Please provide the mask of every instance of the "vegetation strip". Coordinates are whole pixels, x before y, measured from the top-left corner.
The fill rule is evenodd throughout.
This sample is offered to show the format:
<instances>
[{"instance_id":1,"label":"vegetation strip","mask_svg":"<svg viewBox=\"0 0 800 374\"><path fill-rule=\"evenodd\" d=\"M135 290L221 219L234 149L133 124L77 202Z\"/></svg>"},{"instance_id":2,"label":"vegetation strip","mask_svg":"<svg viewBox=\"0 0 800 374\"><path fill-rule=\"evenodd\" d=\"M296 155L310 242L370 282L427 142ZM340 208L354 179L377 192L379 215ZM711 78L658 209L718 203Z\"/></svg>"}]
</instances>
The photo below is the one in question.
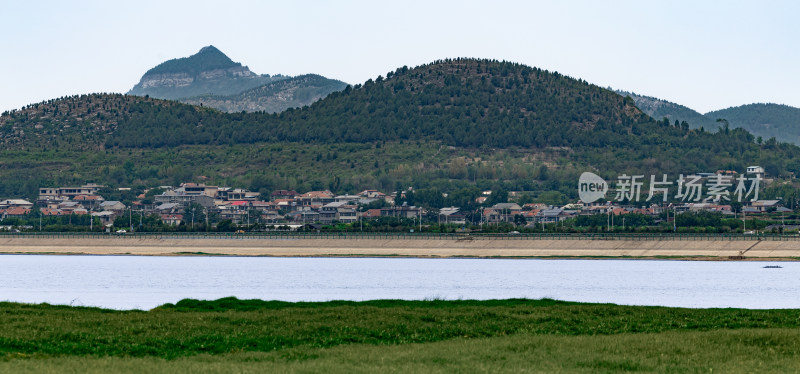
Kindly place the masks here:
<instances>
[{"instance_id":1,"label":"vegetation strip","mask_svg":"<svg viewBox=\"0 0 800 374\"><path fill-rule=\"evenodd\" d=\"M531 300L447 301L441 300L419 301L384 300L360 302L338 301L319 303L296 303L225 298L213 301L183 300L175 304L167 304L149 311L118 311L81 307L0 303L0 322L5 327L0 333L0 354L7 360L24 357L83 356L155 357L167 359L204 354L218 355L239 352L261 352L282 351L298 348L328 348L352 344L385 345L440 342L445 340L538 335L584 336L677 331L707 331L723 329L797 329L800 325L797 310L694 309L571 303L551 300Z\"/></svg>"}]
</instances>

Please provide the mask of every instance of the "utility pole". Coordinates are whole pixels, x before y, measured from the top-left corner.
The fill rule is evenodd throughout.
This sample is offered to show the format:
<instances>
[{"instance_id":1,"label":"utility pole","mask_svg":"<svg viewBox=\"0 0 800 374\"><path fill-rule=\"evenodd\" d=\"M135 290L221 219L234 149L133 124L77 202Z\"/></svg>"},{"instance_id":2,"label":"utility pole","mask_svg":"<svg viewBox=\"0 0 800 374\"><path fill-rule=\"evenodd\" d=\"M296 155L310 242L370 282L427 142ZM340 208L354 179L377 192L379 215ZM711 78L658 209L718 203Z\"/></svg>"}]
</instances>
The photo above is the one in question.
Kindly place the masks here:
<instances>
[{"instance_id":1,"label":"utility pole","mask_svg":"<svg viewBox=\"0 0 800 374\"><path fill-rule=\"evenodd\" d=\"M746 214L744 210L744 208L742 208L743 218L743 233L746 233Z\"/></svg>"},{"instance_id":2,"label":"utility pole","mask_svg":"<svg viewBox=\"0 0 800 374\"><path fill-rule=\"evenodd\" d=\"M132 219L132 207L130 207L129 210L129 220L130 232L133 232Z\"/></svg>"},{"instance_id":3,"label":"utility pole","mask_svg":"<svg viewBox=\"0 0 800 374\"><path fill-rule=\"evenodd\" d=\"M673 206L673 231L676 232L677 230L677 217L676 206Z\"/></svg>"}]
</instances>

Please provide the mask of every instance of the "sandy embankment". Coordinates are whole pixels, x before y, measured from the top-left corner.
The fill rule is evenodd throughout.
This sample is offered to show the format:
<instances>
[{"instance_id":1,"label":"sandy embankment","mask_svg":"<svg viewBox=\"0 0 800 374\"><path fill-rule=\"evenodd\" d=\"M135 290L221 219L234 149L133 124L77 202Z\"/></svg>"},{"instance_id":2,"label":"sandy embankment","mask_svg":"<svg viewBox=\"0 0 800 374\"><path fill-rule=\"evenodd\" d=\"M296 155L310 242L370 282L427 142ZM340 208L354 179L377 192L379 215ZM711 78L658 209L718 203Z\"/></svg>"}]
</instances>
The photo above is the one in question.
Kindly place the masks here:
<instances>
[{"instance_id":1,"label":"sandy embankment","mask_svg":"<svg viewBox=\"0 0 800 374\"><path fill-rule=\"evenodd\" d=\"M40 238L0 238L0 253L114 254L149 255L178 255L192 253L251 256L357 256L468 257L561 257L582 256L685 257L702 256L722 258L743 254L748 258L800 258L800 241L742 240L600 240L568 239L560 240L538 239L514 240L490 238L479 238L471 240L415 239L361 239L357 238L337 239L263 239L241 238L215 239L170 239L118 237L114 238L80 238L62 239Z\"/></svg>"}]
</instances>

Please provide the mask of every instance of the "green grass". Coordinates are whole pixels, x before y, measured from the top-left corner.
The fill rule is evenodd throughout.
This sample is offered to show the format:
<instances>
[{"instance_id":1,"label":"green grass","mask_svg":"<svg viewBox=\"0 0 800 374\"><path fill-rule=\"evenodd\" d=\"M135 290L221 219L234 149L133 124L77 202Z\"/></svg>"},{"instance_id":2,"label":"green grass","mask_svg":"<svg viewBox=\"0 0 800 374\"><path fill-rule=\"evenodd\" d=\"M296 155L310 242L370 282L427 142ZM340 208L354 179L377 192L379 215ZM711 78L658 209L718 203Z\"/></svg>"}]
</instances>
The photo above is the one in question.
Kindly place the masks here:
<instances>
[{"instance_id":1,"label":"green grass","mask_svg":"<svg viewBox=\"0 0 800 374\"><path fill-rule=\"evenodd\" d=\"M0 371L20 373L97 373L120 372L155 373L198 373L328 372L337 373L368 372L427 373L450 372L575 372L595 373L614 372L725 372L742 373L765 372L797 372L800 368L797 343L800 339L800 331L784 329L747 330L730 330L584 336L555 336L527 335L472 339L459 338L435 343L382 346L358 344L328 348L298 348L277 352L241 352L219 355L205 354L168 360L159 358L70 356L11 360L0 364Z\"/></svg>"},{"instance_id":2,"label":"green grass","mask_svg":"<svg viewBox=\"0 0 800 374\"><path fill-rule=\"evenodd\" d=\"M226 298L214 301L185 300L148 311L118 311L77 307L0 303L0 372L98 372L107 371L168 372L331 371L338 372L361 371L549 371L613 372L618 371L738 371L800 371L800 310L692 309L585 304L543 300L446 301L403 301L389 300L362 302L294 303Z\"/></svg>"}]
</instances>

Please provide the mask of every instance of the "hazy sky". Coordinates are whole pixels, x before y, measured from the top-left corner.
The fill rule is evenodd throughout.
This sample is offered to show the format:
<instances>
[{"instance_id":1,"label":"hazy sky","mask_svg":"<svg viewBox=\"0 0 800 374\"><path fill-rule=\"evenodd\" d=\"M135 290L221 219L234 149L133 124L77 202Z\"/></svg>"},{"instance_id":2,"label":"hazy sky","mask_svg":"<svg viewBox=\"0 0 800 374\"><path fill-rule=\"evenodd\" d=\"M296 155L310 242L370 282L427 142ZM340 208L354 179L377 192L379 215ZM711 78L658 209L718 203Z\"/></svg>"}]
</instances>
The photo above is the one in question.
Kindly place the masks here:
<instances>
[{"instance_id":1,"label":"hazy sky","mask_svg":"<svg viewBox=\"0 0 800 374\"><path fill-rule=\"evenodd\" d=\"M755 102L774 102L800 107L800 2L794 1L445 1L162 1L30 1L2 1L0 29L0 110L18 108L26 104L67 95L96 92L125 92L137 83L146 70L168 59L189 56L210 43L257 73L298 75L312 72L357 84L405 65L410 67L448 57L475 57L514 61L580 78L604 87L610 86L680 103L702 112Z\"/></svg>"}]
</instances>

